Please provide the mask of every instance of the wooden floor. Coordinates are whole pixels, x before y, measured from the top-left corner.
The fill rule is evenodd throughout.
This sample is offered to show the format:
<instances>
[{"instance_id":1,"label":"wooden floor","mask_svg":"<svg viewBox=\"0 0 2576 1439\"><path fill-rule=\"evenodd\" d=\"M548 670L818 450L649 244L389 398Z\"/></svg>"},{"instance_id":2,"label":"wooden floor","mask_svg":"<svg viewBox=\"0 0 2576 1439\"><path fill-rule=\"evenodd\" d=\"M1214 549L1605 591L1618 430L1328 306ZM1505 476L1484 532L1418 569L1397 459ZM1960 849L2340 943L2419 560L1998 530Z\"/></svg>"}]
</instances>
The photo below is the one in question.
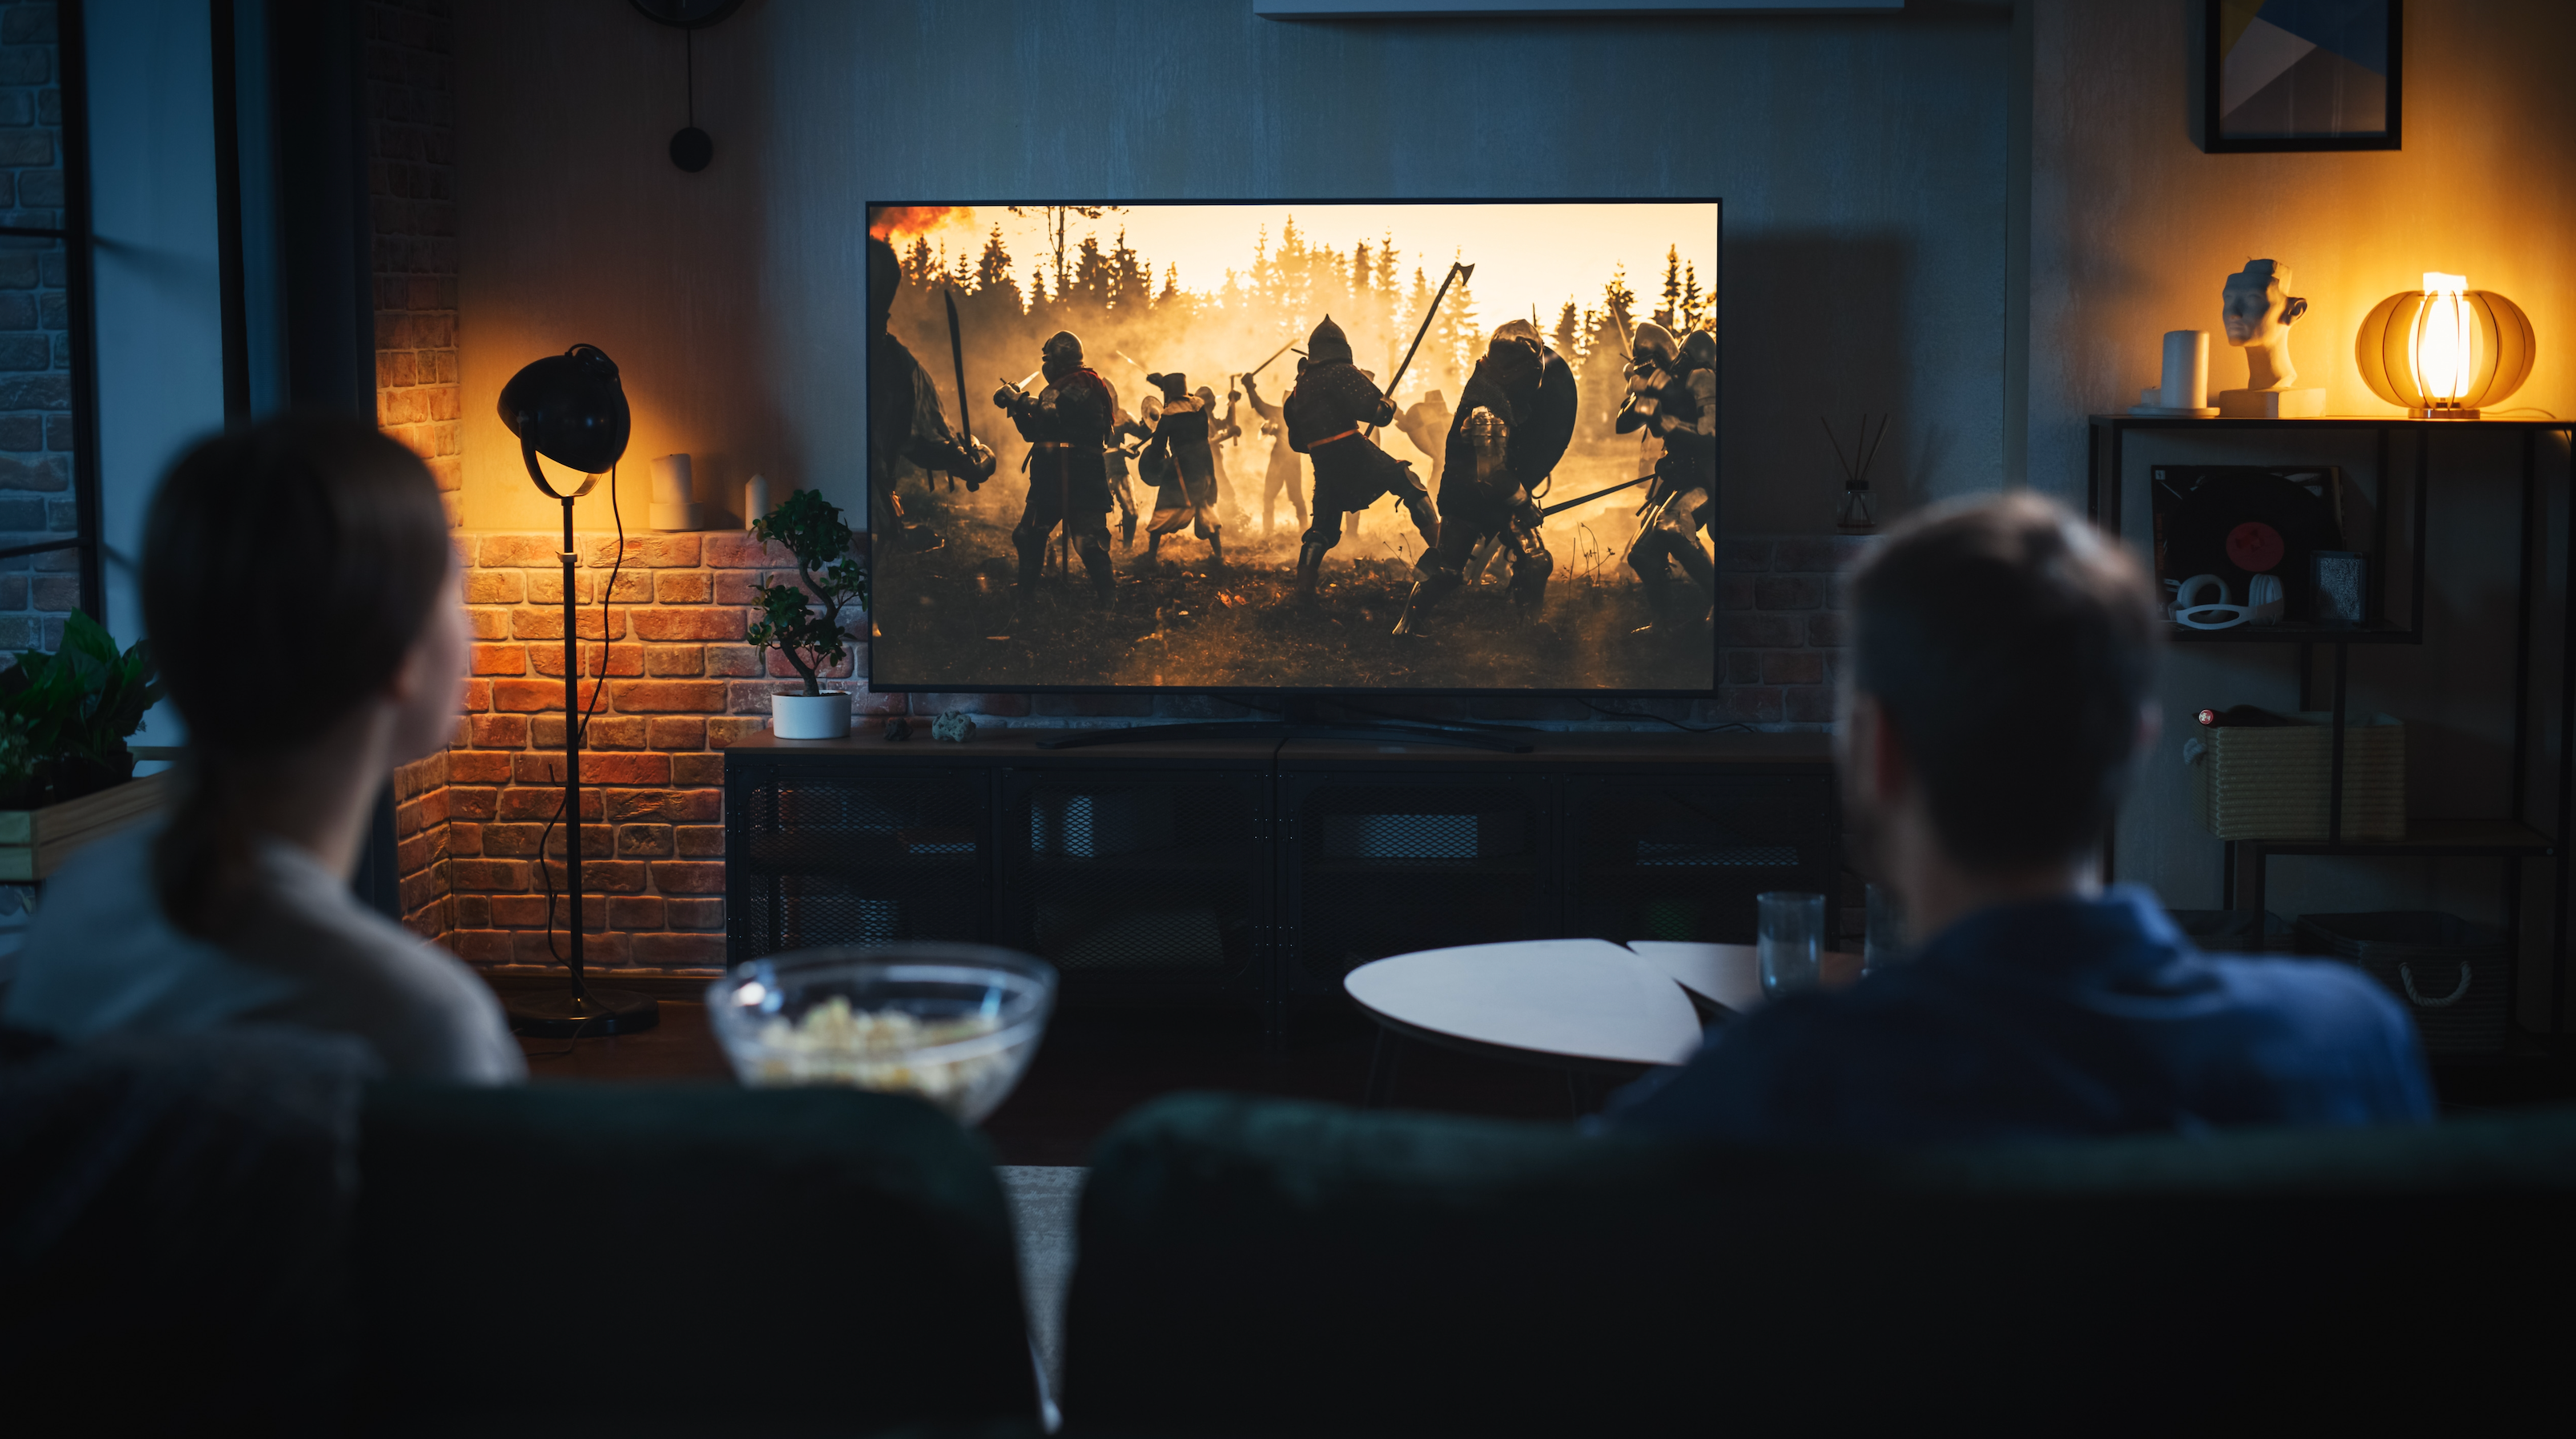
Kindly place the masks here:
<instances>
[{"instance_id":1,"label":"wooden floor","mask_svg":"<svg viewBox=\"0 0 2576 1439\"><path fill-rule=\"evenodd\" d=\"M1249 1012L1067 1010L1058 1014L1030 1069L1013 1095L983 1126L1001 1164L1075 1165L1084 1163L1093 1142L1119 1115L1158 1095L1186 1090L1226 1090L1358 1104L1364 1095L1375 1029L1354 1014L1319 1012L1301 1017L1282 1048L1267 1053ZM640 1035L573 1041L521 1039L534 1080L540 1081L731 1082L732 1077L700 1003L664 1000L660 1026ZM1394 1103L1409 1109L1567 1122L1574 1102L1562 1072L1487 1060L1413 1044L1405 1052ZM1585 1108L1597 1108L1603 1096L1596 1082L1581 1095Z\"/></svg>"}]
</instances>

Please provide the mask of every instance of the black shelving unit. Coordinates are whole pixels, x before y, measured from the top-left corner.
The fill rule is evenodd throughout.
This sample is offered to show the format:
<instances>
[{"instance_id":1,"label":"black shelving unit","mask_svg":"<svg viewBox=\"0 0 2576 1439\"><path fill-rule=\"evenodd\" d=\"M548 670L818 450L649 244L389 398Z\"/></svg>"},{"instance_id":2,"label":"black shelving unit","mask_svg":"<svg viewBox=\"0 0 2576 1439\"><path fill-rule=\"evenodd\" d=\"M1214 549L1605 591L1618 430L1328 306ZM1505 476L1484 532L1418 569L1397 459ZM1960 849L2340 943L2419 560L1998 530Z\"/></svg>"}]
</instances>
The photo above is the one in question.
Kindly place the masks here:
<instances>
[{"instance_id":1,"label":"black shelving unit","mask_svg":"<svg viewBox=\"0 0 2576 1439\"><path fill-rule=\"evenodd\" d=\"M2576 630L2576 582L2569 585L2563 618L2559 723L2559 784L2549 833L2534 826L2526 804L2532 750L2532 627L2536 600L2534 547L2547 541L2538 506L2541 438L2554 433L2570 439L2567 555L2576 558L2576 421L2495 419L2469 421L2350 417L2282 420L2168 417L2104 414L2091 416L2088 433L2087 505L2090 516L2115 537L2123 532L2127 437L2136 431L2187 431L2208 434L2371 432L2377 441L2370 592L2375 618L2348 630L2297 622L2206 631L2174 624L2168 637L2177 644L2295 644L2299 651L2300 709L2332 709L2327 834L2323 840L2246 840L2225 842L2221 906L2263 913L2269 860L2282 856L2495 858L2503 861L2506 928L2520 952L2522 861L2539 857L2554 860L2548 1034L2561 1034L2570 914L2570 844L2562 842L2576 827ZM2443 435L2517 433L2523 438L2519 514L2513 735L2509 814L2466 820L2410 820L2403 840L2346 839L2343 834L2342 795L2350 649L2355 645L2423 643L2433 445ZM2393 439L2412 439L2406 614L2400 619L2386 615L2391 547L2387 542ZM2330 705L2315 704L2315 650L2331 652ZM2508 989L2508 1008L2516 1013L2517 995ZM2508 971L2518 985L2520 965Z\"/></svg>"}]
</instances>

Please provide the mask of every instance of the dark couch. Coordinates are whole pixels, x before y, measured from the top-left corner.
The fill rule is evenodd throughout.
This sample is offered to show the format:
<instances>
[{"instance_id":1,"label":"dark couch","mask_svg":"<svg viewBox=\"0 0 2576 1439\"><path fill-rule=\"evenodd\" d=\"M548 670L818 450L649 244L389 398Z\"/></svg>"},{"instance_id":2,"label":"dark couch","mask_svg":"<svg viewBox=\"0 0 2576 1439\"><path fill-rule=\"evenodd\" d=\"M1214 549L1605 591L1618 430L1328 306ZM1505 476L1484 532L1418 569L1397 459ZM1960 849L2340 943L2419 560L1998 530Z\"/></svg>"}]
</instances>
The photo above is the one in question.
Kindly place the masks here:
<instances>
[{"instance_id":1,"label":"dark couch","mask_svg":"<svg viewBox=\"0 0 2576 1439\"><path fill-rule=\"evenodd\" d=\"M1915 1154L1801 1154L1579 1137L1567 1129L1196 1095L1149 1105L1103 1140L1085 1196L1067 1326L1065 1410L1077 1430L1224 1434L2037 1431L2090 1433L2403 1424L2456 1433L2534 1402L2563 1409L2556 1382L2576 1333L2564 1307L2576 1269L2576 1112L2557 1110L2384 1131L2251 1132Z\"/></svg>"},{"instance_id":2,"label":"dark couch","mask_svg":"<svg viewBox=\"0 0 2576 1439\"><path fill-rule=\"evenodd\" d=\"M971 1424L1033 1416L1037 1399L1006 1205L982 1141L917 1101L848 1091L556 1086L506 1091L365 1085L365 1052L328 1037L240 1032L64 1048L13 1037L0 1047L0 1427L13 1433L826 1434L862 1434L905 1423Z\"/></svg>"}]
</instances>

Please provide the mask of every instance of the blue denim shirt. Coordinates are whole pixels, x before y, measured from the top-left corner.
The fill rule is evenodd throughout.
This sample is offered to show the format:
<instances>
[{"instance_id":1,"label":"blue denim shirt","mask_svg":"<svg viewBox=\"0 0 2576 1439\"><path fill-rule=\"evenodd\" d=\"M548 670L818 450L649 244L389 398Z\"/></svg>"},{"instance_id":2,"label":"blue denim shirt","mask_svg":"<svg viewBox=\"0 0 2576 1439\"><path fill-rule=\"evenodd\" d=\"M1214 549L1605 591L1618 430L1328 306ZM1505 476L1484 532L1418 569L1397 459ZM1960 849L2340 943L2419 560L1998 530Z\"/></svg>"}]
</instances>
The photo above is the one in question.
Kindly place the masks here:
<instances>
[{"instance_id":1,"label":"blue denim shirt","mask_svg":"<svg viewBox=\"0 0 2576 1439\"><path fill-rule=\"evenodd\" d=\"M1686 1066L1657 1073L1613 1096L1608 1127L1767 1143L1943 1143L2187 1131L2222 1125L2357 1124L2430 1119L2434 1105L2418 1042L2404 1008L2361 971L2335 961L2206 955L2191 947L2145 890L2124 886L2091 901L2070 898L1992 908L1955 921L1907 963L1873 973L1845 992L1795 994L1714 1028Z\"/></svg>"}]
</instances>

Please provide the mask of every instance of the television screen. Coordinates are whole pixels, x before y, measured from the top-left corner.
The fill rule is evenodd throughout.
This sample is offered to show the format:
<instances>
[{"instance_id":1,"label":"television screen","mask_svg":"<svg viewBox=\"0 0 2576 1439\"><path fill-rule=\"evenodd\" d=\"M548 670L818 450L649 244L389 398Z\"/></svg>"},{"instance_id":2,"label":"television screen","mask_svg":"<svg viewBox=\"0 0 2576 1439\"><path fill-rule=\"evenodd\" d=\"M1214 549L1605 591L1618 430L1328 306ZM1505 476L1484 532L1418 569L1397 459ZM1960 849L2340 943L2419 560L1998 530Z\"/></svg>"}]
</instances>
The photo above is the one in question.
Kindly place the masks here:
<instances>
[{"instance_id":1,"label":"television screen","mask_svg":"<svg viewBox=\"0 0 2576 1439\"><path fill-rule=\"evenodd\" d=\"M871 313L889 316L871 354L872 687L889 690L1116 689L1705 694L1715 684L1716 343L1720 210L1710 202L1294 203L870 205L870 234L891 246L870 263Z\"/></svg>"}]
</instances>

